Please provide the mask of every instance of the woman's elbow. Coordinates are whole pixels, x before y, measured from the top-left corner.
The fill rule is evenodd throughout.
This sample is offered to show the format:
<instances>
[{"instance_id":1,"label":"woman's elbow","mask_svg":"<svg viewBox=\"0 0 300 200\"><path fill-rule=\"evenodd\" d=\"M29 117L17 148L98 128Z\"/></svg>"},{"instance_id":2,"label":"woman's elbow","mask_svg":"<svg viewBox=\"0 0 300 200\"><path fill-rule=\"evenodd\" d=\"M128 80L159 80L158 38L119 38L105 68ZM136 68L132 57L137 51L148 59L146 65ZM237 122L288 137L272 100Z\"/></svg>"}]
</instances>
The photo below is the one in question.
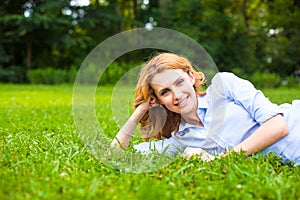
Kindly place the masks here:
<instances>
[{"instance_id":1,"label":"woman's elbow","mask_svg":"<svg viewBox=\"0 0 300 200\"><path fill-rule=\"evenodd\" d=\"M284 137L288 135L289 134L289 130L286 120L280 115L279 114L280 118L280 123L278 123L280 132L281 133L281 137Z\"/></svg>"}]
</instances>

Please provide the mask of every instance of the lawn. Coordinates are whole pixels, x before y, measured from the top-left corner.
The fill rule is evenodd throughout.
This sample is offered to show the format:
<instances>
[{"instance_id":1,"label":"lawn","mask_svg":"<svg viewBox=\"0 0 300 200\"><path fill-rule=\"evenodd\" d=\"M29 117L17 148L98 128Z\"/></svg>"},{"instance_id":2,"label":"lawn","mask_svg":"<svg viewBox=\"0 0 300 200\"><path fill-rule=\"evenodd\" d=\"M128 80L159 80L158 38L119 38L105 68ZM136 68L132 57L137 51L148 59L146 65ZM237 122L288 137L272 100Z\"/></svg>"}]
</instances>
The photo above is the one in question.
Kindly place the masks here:
<instances>
[{"instance_id":1,"label":"lawn","mask_svg":"<svg viewBox=\"0 0 300 200\"><path fill-rule=\"evenodd\" d=\"M294 166L281 164L280 159L271 154L265 157L255 157L247 158L233 154L227 157L207 163L200 161L195 158L188 161L179 158L165 167L149 173L127 173L116 170L102 163L89 152L77 134L72 113L72 85L50 86L34 85L11 85L1 84L0 92L0 199L114 199L118 200L125 199L140 199L144 200L163 199L248 199L300 199L300 168ZM104 86L96 95L96 106L98 122L109 138L117 132L118 128L111 116L112 110L110 105L113 86ZM275 103L291 102L292 99L300 98L300 89L291 89L281 88L274 90L264 90L265 94Z\"/></svg>"}]
</instances>

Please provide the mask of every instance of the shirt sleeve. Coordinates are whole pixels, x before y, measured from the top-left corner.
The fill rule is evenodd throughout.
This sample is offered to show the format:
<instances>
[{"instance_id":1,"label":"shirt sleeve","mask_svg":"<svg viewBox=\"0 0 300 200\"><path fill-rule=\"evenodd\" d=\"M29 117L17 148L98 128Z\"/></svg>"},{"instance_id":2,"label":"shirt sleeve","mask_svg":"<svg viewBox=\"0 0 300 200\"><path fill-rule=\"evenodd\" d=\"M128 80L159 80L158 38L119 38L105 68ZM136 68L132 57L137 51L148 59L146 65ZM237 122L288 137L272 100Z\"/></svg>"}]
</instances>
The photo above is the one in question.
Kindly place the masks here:
<instances>
[{"instance_id":1,"label":"shirt sleeve","mask_svg":"<svg viewBox=\"0 0 300 200\"><path fill-rule=\"evenodd\" d=\"M234 103L243 107L250 114L251 118L260 124L264 123L267 120L277 114L281 113L279 106L273 103L267 98L264 95L261 91L256 89L251 82L240 78L231 73L223 72L217 74L212 81L212 85L215 84L222 84L222 87L218 87L219 93L229 100L234 102Z\"/></svg>"},{"instance_id":2,"label":"shirt sleeve","mask_svg":"<svg viewBox=\"0 0 300 200\"><path fill-rule=\"evenodd\" d=\"M182 145L179 141L172 137L168 138L156 141L144 142L138 144L133 146L136 151L142 153L146 154L156 151L161 154L166 153L164 154L171 155L175 155L184 150L185 146Z\"/></svg>"}]
</instances>

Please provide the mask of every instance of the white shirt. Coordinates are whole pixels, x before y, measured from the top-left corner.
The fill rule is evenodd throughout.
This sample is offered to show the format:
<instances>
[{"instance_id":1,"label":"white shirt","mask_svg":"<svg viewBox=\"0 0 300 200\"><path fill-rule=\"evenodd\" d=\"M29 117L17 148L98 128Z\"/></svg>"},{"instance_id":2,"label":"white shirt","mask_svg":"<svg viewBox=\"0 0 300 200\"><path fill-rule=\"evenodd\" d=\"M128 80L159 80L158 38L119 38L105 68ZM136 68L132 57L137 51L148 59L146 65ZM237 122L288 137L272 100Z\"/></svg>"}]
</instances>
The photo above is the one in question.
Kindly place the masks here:
<instances>
[{"instance_id":1,"label":"white shirt","mask_svg":"<svg viewBox=\"0 0 300 200\"><path fill-rule=\"evenodd\" d=\"M192 147L201 148L212 154L220 154L225 150L233 147L240 143L248 137L263 123L270 118L280 113L287 121L289 128L289 135L283 138L263 151L262 153L274 152L278 155L282 156L284 160L289 159L300 163L300 147L298 150L298 145L300 145L300 121L296 114L300 112L300 101L294 101L293 105L289 104L284 104L279 106L269 101L260 90L257 90L249 81L239 78L231 73L224 72L216 74L211 84L208 88L205 96L198 96L198 108L197 113L202 122L204 127L181 123L175 137L173 132L170 138L157 141L143 142L133 147L139 152L148 153L155 149L156 151L174 155L179 152L183 152L186 147Z\"/></svg>"}]
</instances>

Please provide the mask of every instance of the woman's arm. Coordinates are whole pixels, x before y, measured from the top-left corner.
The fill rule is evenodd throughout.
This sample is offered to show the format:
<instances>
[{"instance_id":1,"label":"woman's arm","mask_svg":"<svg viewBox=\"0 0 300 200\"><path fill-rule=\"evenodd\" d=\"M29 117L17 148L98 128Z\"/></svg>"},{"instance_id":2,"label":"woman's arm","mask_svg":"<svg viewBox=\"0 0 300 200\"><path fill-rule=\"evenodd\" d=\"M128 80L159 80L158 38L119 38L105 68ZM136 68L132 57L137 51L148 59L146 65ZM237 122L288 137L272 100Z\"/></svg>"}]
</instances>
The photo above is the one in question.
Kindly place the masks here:
<instances>
[{"instance_id":1,"label":"woman's arm","mask_svg":"<svg viewBox=\"0 0 300 200\"><path fill-rule=\"evenodd\" d=\"M119 150L122 146L122 148L126 148L129 146L129 142L131 138L138 123L145 114L154 104L154 102L149 100L151 99L149 97L148 101L145 102L139 105L134 111L130 117L127 121L119 131L118 133L115 137L111 144L111 147L117 147Z\"/></svg>"},{"instance_id":2,"label":"woman's arm","mask_svg":"<svg viewBox=\"0 0 300 200\"><path fill-rule=\"evenodd\" d=\"M227 155L234 151L239 153L244 152L246 156L253 155L259 151L264 149L276 142L288 134L289 130L286 122L282 115L278 114L268 120L259 127L255 132L242 142L234 147L229 151L219 155L218 157L222 157ZM215 157L211 155L204 150L200 148L195 148L187 147L184 152L184 156L188 159L194 155L200 155L200 158L205 161L212 161Z\"/></svg>"},{"instance_id":3,"label":"woman's arm","mask_svg":"<svg viewBox=\"0 0 300 200\"><path fill-rule=\"evenodd\" d=\"M246 139L242 142L233 148L231 151L239 152L243 151L247 157L248 156L254 154L261 150L262 150L276 142L285 136L288 135L289 130L286 122L282 115L278 114L265 122L252 134Z\"/></svg>"},{"instance_id":4,"label":"woman's arm","mask_svg":"<svg viewBox=\"0 0 300 200\"><path fill-rule=\"evenodd\" d=\"M269 119L282 112L278 105L271 102L263 93L263 92L255 88L253 84L249 80L242 79L231 73L223 72L215 76L212 81L212 85L214 85L214 93L217 93L216 97L220 96L231 101L240 106L248 112L252 119L261 125Z\"/></svg>"},{"instance_id":5,"label":"woman's arm","mask_svg":"<svg viewBox=\"0 0 300 200\"><path fill-rule=\"evenodd\" d=\"M256 89L252 83L244 79L242 79L230 73L223 73L221 76L222 82L224 87L223 94L226 98L230 99L243 108L248 112L253 120L260 124L260 127L245 140L240 143L233 148L233 151L239 152L244 151L247 156L255 153L266 148L279 140L283 137L287 135L289 131L287 124L285 120L280 113L283 113L277 105L273 103L267 98L264 95L261 91Z\"/></svg>"}]
</instances>

